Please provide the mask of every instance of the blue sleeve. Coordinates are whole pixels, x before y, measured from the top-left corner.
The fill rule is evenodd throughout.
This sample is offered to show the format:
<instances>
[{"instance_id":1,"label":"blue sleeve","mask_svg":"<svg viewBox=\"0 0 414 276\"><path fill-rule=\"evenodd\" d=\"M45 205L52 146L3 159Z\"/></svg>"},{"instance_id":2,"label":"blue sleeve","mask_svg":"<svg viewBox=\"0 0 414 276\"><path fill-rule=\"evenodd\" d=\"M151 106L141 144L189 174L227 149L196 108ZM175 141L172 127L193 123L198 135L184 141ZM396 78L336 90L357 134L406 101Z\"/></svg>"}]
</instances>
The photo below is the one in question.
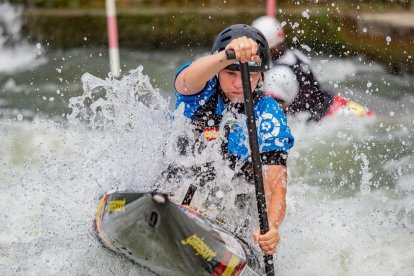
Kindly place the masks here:
<instances>
[{"instance_id":1,"label":"blue sleeve","mask_svg":"<svg viewBox=\"0 0 414 276\"><path fill-rule=\"evenodd\" d=\"M186 68L192 64L192 61L188 61L188 62L184 64L178 68L175 74L174 83L174 88L176 92L175 85L175 81L180 73ZM177 91L176 93L178 93Z\"/></svg>"},{"instance_id":2,"label":"blue sleeve","mask_svg":"<svg viewBox=\"0 0 414 276\"><path fill-rule=\"evenodd\" d=\"M256 120L258 127L258 136L260 152L275 151L288 151L294 144L294 138L291 133L290 129L287 124L287 118L280 105L271 97L263 97L255 107Z\"/></svg>"},{"instance_id":3,"label":"blue sleeve","mask_svg":"<svg viewBox=\"0 0 414 276\"><path fill-rule=\"evenodd\" d=\"M205 87L199 92L193 95L181 95L175 88L176 103L175 107L176 109L182 104L184 104L184 114L187 118L191 118L194 113L201 105L207 101L216 90L218 85L217 77L213 77L212 79L207 82ZM186 68L191 65L192 62L188 62L181 66L177 71L175 75L175 80L181 72Z\"/></svg>"}]
</instances>

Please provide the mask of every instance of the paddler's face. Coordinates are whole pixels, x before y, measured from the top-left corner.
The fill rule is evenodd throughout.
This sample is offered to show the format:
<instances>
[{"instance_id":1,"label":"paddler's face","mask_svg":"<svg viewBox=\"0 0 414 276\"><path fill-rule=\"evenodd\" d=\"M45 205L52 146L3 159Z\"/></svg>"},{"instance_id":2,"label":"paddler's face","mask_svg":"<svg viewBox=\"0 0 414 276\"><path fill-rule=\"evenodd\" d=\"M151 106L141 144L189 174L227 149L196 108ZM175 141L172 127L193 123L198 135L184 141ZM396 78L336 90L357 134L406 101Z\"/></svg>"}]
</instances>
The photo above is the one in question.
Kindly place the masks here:
<instances>
[{"instance_id":1,"label":"paddler's face","mask_svg":"<svg viewBox=\"0 0 414 276\"><path fill-rule=\"evenodd\" d=\"M219 80L220 86L222 90L228 99L233 102L243 102L243 88L241 76L241 71L236 71L224 69L218 73ZM251 91L254 91L257 86L259 81L261 78L261 72L251 72L250 75Z\"/></svg>"}]
</instances>

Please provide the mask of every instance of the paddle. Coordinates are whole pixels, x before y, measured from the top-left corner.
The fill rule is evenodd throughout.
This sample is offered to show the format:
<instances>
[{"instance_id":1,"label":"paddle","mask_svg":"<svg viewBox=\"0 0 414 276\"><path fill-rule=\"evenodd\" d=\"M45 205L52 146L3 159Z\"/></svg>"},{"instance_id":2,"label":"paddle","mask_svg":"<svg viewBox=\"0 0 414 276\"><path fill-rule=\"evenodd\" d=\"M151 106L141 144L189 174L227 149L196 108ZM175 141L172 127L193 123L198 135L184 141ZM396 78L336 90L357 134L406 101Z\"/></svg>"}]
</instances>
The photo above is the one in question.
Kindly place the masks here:
<instances>
[{"instance_id":1,"label":"paddle","mask_svg":"<svg viewBox=\"0 0 414 276\"><path fill-rule=\"evenodd\" d=\"M250 72L248 63L240 63L240 67L243 89L245 111L247 118L247 123L249 142L251 151L253 172L257 204L259 216L261 234L265 234L269 231L269 227L263 182L261 161L260 158L256 125L256 121L254 116L253 99L250 80ZM265 255L264 258L266 274L267 276L274 275L273 255ZM226 50L226 55L228 59L235 59L235 54L233 50Z\"/></svg>"},{"instance_id":2,"label":"paddle","mask_svg":"<svg viewBox=\"0 0 414 276\"><path fill-rule=\"evenodd\" d=\"M249 141L251 151L253 172L257 204L259 216L260 228L261 234L265 234L269 231L269 227L263 182L262 171L256 125L256 121L254 116L253 99L251 88L249 67L248 63L240 63L240 67L242 82L244 99L245 111L247 118L247 122ZM274 275L273 255L265 255L264 259L266 275L270 276ZM189 205L197 188L191 184L183 200L182 204ZM236 58L234 50L228 49L226 52L227 59L234 59Z\"/></svg>"}]
</instances>

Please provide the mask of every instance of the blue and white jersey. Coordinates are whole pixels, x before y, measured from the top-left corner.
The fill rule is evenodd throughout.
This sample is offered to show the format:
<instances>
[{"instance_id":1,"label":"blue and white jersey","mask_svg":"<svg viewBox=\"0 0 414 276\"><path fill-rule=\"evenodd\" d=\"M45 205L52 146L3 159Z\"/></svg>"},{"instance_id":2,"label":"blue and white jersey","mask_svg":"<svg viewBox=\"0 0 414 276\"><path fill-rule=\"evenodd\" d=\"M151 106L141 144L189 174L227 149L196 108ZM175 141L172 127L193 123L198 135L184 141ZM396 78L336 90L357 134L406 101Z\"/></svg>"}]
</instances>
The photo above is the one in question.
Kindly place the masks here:
<instances>
[{"instance_id":1,"label":"blue and white jersey","mask_svg":"<svg viewBox=\"0 0 414 276\"><path fill-rule=\"evenodd\" d=\"M264 95L259 91L254 91L254 113L256 121L259 146L263 164L286 164L286 152L294 145L294 139L288 126L286 117L280 105L272 98ZM200 133L210 133L219 129L224 129L221 126L223 116L228 112L233 112L227 107L231 104L220 90L217 77L213 77L199 93L189 96L180 94L176 90L176 108L184 104L184 114L193 124ZM237 122L229 127L225 136L227 139L224 151L237 158L242 160L249 161L250 155L246 123L246 120L241 123L239 119ZM191 64L191 62L180 67L176 74L176 78L179 73ZM244 113L244 106L240 112ZM283 162L281 155L285 159ZM208 140L209 135L205 136Z\"/></svg>"}]
</instances>

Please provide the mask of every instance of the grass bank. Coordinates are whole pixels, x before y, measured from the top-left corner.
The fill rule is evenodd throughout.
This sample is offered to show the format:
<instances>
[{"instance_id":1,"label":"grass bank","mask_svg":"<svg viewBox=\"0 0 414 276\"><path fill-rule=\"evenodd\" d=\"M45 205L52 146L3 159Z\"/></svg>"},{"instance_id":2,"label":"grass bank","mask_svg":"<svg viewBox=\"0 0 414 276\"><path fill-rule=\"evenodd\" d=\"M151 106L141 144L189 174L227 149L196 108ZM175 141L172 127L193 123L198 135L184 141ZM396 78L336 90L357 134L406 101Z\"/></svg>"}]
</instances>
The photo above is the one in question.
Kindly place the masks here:
<instances>
[{"instance_id":1,"label":"grass bank","mask_svg":"<svg viewBox=\"0 0 414 276\"><path fill-rule=\"evenodd\" d=\"M370 32L364 32L363 22L358 19L358 14L349 10L345 11L335 6L326 6L322 8L293 8L279 11L278 19L286 23L285 29L288 43L292 46L307 49L317 54L330 54L342 57L362 54L385 65L391 73L413 73L414 37L411 32L401 34L391 29L392 42L387 41L386 35ZM193 47L211 48L215 35L226 26L236 23L250 23L264 12L262 8L255 8L247 9L234 7L230 9L209 7L200 9L180 8L162 8L118 9L119 44L121 48L170 49L187 49ZM26 11L24 17L25 23L23 29L24 35L34 42L38 42L53 48L89 47L94 46L101 47L107 45L106 22L105 9L36 9ZM370 28L367 24L365 28Z\"/></svg>"}]
</instances>

